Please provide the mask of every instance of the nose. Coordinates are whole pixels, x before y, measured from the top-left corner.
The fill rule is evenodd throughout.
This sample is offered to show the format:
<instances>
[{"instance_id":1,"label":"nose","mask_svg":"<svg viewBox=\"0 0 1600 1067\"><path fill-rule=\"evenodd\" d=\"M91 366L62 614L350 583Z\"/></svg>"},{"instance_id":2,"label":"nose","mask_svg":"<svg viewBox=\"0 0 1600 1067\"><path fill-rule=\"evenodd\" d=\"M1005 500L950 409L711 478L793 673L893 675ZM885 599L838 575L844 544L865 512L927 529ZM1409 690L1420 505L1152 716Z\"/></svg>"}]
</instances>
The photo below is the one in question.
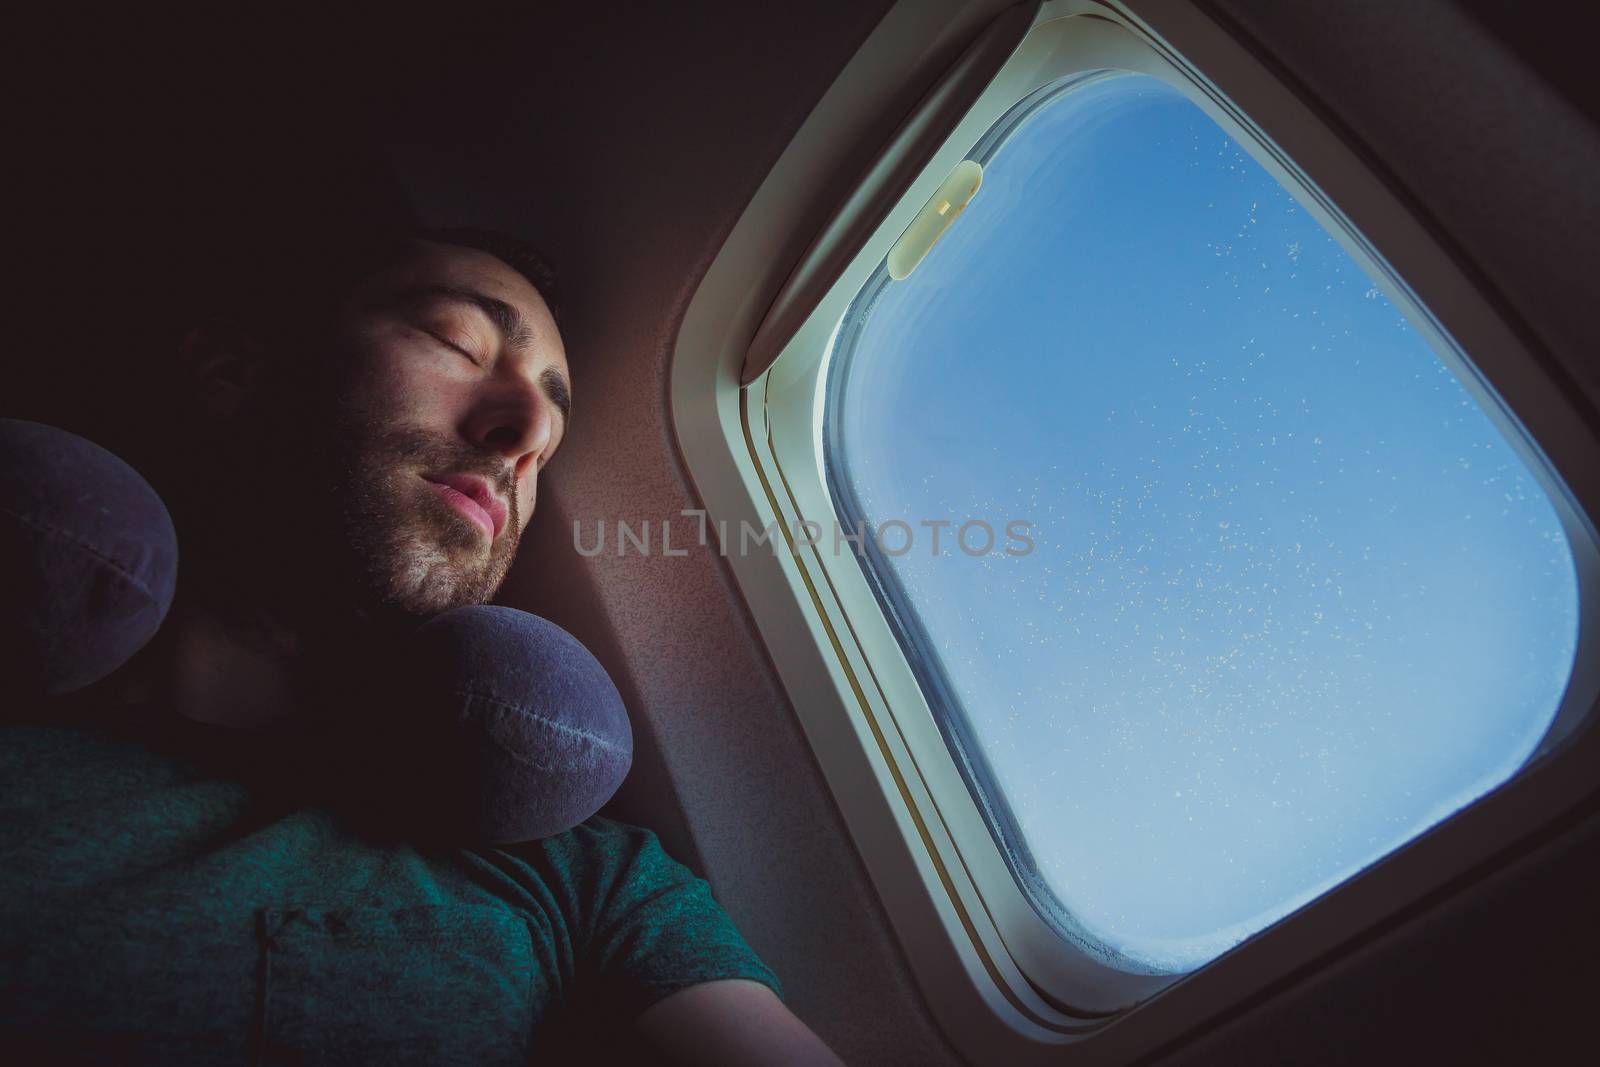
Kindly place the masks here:
<instances>
[{"instance_id":1,"label":"nose","mask_svg":"<svg viewBox=\"0 0 1600 1067\"><path fill-rule=\"evenodd\" d=\"M553 431L555 414L552 403L534 382L525 377L485 382L484 392L469 414L464 428L465 436L482 449L505 459L511 469L521 497L526 475L535 470L538 458L548 445Z\"/></svg>"}]
</instances>

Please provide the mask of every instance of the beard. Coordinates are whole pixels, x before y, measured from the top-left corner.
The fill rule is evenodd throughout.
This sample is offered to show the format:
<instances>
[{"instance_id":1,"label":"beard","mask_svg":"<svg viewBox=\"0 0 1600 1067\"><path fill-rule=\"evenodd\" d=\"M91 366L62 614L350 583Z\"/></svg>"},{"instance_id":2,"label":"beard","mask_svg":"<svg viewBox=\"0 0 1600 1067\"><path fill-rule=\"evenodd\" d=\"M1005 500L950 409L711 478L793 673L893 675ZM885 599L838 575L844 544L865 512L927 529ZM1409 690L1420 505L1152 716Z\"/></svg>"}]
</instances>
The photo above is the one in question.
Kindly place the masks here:
<instances>
[{"instance_id":1,"label":"beard","mask_svg":"<svg viewBox=\"0 0 1600 1067\"><path fill-rule=\"evenodd\" d=\"M185 553L212 592L230 600L251 599L316 631L338 632L353 621L401 627L459 606L487 603L500 589L515 557L523 524L509 462L461 439L387 420L344 398L318 405L313 392L302 392L276 406L277 412L296 411L296 417L264 419L236 438L242 448L205 482L192 503L204 509L201 537L185 541ZM492 541L479 526L442 499L423 475L478 474L508 503L506 524ZM239 469L256 472L247 483L238 476Z\"/></svg>"},{"instance_id":2,"label":"beard","mask_svg":"<svg viewBox=\"0 0 1600 1067\"><path fill-rule=\"evenodd\" d=\"M459 606L489 602L503 584L515 555L520 535L519 509L506 464L458 440L450 440L414 427L377 427L361 421L343 435L347 450L330 465L335 477L327 489L333 501L347 573L354 584L349 593L357 602L379 610L423 618ZM505 527L490 541L478 525L443 500L422 475L442 477L452 473L477 474L509 503Z\"/></svg>"}]
</instances>

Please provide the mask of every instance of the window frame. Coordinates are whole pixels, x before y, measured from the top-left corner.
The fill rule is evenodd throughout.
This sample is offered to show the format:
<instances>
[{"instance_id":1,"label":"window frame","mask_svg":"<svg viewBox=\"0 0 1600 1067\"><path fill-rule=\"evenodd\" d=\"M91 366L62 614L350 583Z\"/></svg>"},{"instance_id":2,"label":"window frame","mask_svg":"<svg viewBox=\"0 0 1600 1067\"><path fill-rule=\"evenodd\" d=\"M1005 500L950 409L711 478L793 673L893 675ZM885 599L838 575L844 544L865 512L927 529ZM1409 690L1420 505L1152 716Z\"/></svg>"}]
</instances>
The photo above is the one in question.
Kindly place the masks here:
<instances>
[{"instance_id":1,"label":"window frame","mask_svg":"<svg viewBox=\"0 0 1600 1067\"><path fill-rule=\"evenodd\" d=\"M1583 799L1600 761L1600 734L1586 718L1600 685L1593 647L1600 632L1600 566L1588 513L1600 511L1600 486L1582 463L1597 444L1574 398L1565 396L1459 267L1351 149L1218 27L1189 4L1161 4L1161 34L1135 12L1154 9L1108 0L1056 0L1041 7L1028 34L769 368L746 389L738 386L738 366L761 276L736 259L758 255L755 235L782 233L798 165L785 156L748 210L690 304L673 362L673 412L686 458L712 520L784 528L785 551L727 557L925 994L957 1046L1033 1063L1070 1044L1091 1058L1121 1059L1155 1046L1359 935L1524 838ZM1271 173L1348 251L1429 341L1520 454L1555 504L1574 550L1580 590L1578 656L1562 709L1538 753L1512 779L1354 877L1192 973L1174 976L1132 973L1065 944L1022 893L974 800L862 568L850 554L798 548L791 534L804 517L830 528L835 515L823 461L822 422L835 329L857 294L915 213L988 128L1027 94L1062 77L1108 67L1150 74L1179 89ZM950 12L912 16L901 2L862 51L868 58L886 31L933 33ZM1227 95L1196 67L1228 72ZM830 91L811 122L829 121ZM1452 336L1475 355L1476 365L1461 358Z\"/></svg>"}]
</instances>

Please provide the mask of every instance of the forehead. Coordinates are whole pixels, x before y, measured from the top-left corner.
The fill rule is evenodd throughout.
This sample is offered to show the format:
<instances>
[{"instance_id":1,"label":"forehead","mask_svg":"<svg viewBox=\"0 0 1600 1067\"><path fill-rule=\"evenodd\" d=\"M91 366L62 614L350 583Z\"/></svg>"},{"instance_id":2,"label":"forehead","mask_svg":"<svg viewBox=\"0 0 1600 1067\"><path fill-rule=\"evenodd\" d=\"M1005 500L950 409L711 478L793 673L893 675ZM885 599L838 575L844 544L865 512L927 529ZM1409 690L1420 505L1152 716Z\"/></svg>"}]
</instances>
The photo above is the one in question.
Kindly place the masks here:
<instances>
[{"instance_id":1,"label":"forehead","mask_svg":"<svg viewBox=\"0 0 1600 1067\"><path fill-rule=\"evenodd\" d=\"M531 348L565 365L565 354L557 326L541 294L524 276L494 255L477 249L422 240L409 241L401 255L359 284L353 295L358 305L384 305L407 294L439 287L475 292L511 305L533 332Z\"/></svg>"}]
</instances>

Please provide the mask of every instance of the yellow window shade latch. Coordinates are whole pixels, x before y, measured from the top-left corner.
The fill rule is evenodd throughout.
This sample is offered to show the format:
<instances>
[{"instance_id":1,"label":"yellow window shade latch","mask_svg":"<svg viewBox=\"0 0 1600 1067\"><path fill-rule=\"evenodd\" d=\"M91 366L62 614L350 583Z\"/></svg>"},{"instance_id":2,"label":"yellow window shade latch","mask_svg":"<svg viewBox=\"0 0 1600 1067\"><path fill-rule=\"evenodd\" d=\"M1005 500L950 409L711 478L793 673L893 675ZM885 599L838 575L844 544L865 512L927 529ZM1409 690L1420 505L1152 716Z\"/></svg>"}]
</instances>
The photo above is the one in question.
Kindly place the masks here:
<instances>
[{"instance_id":1,"label":"yellow window shade latch","mask_svg":"<svg viewBox=\"0 0 1600 1067\"><path fill-rule=\"evenodd\" d=\"M975 161L963 160L953 170L892 247L887 257L887 268L891 278L898 281L908 278L976 195L982 181L983 167Z\"/></svg>"}]
</instances>

